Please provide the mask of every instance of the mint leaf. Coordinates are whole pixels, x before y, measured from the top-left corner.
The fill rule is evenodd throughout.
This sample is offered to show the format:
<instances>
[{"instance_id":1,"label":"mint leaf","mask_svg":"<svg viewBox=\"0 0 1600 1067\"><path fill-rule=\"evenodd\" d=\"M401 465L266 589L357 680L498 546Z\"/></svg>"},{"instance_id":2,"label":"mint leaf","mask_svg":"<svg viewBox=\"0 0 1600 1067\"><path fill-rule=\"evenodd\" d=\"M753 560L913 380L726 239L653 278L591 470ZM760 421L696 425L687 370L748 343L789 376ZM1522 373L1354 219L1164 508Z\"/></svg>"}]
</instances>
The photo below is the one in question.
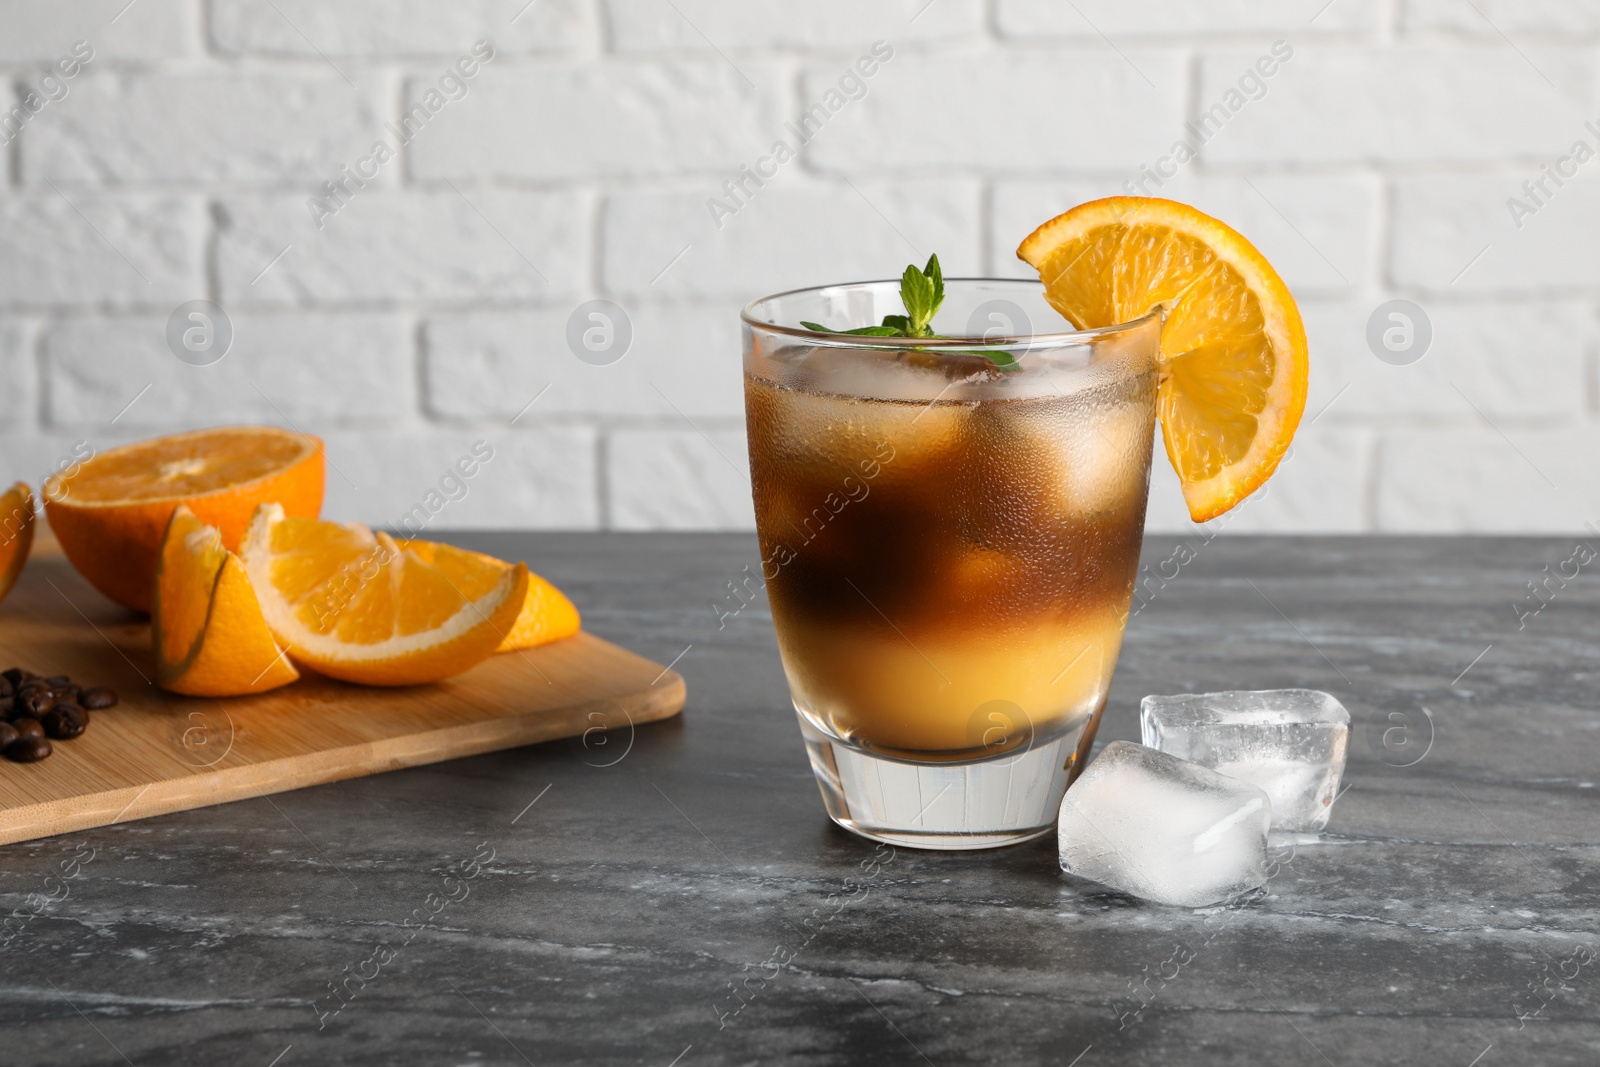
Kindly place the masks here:
<instances>
[{"instance_id":1,"label":"mint leaf","mask_svg":"<svg viewBox=\"0 0 1600 1067\"><path fill-rule=\"evenodd\" d=\"M945 289L941 266L936 255L931 255L925 267L919 270L915 264L909 264L902 275L900 293L907 315L884 315L881 326L870 326L841 331L831 330L815 323L802 320L801 325L813 331L865 336L891 336L913 338L941 338L933 330L931 324L944 299ZM1022 369L1014 354L1005 351L980 349L959 351L947 350L949 354L986 356L1000 371L1014 371Z\"/></svg>"},{"instance_id":2,"label":"mint leaf","mask_svg":"<svg viewBox=\"0 0 1600 1067\"><path fill-rule=\"evenodd\" d=\"M1012 353L1003 350L985 349L978 350L940 350L944 353L954 355L971 355L982 356L990 360L998 370L1009 372L1022 369L1020 362Z\"/></svg>"},{"instance_id":3,"label":"mint leaf","mask_svg":"<svg viewBox=\"0 0 1600 1067\"><path fill-rule=\"evenodd\" d=\"M888 326L871 326L845 330L833 330L815 323L802 320L801 325L814 332L833 333L848 335L875 336L905 336L899 329Z\"/></svg>"},{"instance_id":4,"label":"mint leaf","mask_svg":"<svg viewBox=\"0 0 1600 1067\"><path fill-rule=\"evenodd\" d=\"M907 266L901 280L900 294L910 320L909 337L928 336L929 325L937 308L933 279L912 264Z\"/></svg>"},{"instance_id":5,"label":"mint leaf","mask_svg":"<svg viewBox=\"0 0 1600 1067\"><path fill-rule=\"evenodd\" d=\"M908 313L907 335L913 337L934 337L931 323L944 299L944 284L937 256L932 255L924 269L918 270L914 264L908 266L902 277L901 288L902 301Z\"/></svg>"}]
</instances>

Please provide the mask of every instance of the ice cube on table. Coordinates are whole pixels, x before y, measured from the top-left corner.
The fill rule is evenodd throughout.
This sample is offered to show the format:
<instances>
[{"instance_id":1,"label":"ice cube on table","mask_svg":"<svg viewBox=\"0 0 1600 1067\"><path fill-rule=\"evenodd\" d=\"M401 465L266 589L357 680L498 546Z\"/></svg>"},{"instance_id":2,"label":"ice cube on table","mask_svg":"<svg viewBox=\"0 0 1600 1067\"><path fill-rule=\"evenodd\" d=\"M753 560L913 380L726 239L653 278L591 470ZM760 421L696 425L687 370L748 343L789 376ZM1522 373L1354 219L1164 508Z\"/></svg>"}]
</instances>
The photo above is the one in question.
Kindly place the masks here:
<instances>
[{"instance_id":1,"label":"ice cube on table","mask_svg":"<svg viewBox=\"0 0 1600 1067\"><path fill-rule=\"evenodd\" d=\"M1271 797L1274 831L1318 832L1326 826L1345 763L1350 723L1349 713L1334 697L1324 692L1299 689L1146 696L1141 705L1141 729L1144 745L1260 786Z\"/></svg>"},{"instance_id":2,"label":"ice cube on table","mask_svg":"<svg viewBox=\"0 0 1600 1067\"><path fill-rule=\"evenodd\" d=\"M1114 741L1091 763L1063 797L1058 826L1060 863L1063 870L1142 898L1166 904L1195 907L1218 903L1264 884L1271 808L1267 794L1252 784L1131 742Z\"/></svg>"}]
</instances>

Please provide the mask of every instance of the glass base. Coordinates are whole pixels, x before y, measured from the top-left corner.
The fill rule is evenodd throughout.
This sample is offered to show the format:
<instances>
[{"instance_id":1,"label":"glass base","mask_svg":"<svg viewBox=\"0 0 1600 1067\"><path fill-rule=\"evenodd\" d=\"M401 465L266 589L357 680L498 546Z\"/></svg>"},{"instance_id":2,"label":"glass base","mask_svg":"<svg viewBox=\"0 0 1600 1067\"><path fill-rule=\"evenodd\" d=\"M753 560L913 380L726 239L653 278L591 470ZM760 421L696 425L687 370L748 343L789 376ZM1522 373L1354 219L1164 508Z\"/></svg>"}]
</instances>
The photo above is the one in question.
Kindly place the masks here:
<instances>
[{"instance_id":1,"label":"glass base","mask_svg":"<svg viewBox=\"0 0 1600 1067\"><path fill-rule=\"evenodd\" d=\"M1024 751L957 763L916 763L867 752L829 734L797 706L800 727L827 813L838 825L862 837L894 845L933 850L974 850L1018 844L1055 832L1060 802L1077 766L1079 750L1087 748L1099 714L1086 716L1053 740L1037 740Z\"/></svg>"}]
</instances>

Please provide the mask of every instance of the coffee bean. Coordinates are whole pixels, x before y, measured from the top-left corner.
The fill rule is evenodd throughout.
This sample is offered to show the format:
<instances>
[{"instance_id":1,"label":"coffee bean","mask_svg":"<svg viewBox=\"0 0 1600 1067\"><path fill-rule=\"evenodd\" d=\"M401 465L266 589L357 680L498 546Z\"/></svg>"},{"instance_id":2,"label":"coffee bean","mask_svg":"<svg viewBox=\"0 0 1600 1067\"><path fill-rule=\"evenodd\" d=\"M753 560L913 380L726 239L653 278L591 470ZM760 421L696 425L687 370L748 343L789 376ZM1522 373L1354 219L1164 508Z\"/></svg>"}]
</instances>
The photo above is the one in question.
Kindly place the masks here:
<instances>
[{"instance_id":1,"label":"coffee bean","mask_svg":"<svg viewBox=\"0 0 1600 1067\"><path fill-rule=\"evenodd\" d=\"M60 674L48 677L44 681L52 688L58 688L69 684L71 680L69 675Z\"/></svg>"},{"instance_id":2,"label":"coffee bean","mask_svg":"<svg viewBox=\"0 0 1600 1067\"><path fill-rule=\"evenodd\" d=\"M35 677L32 673L19 667L11 667L0 673L0 677L4 678L11 683L13 687L20 685L22 682Z\"/></svg>"},{"instance_id":3,"label":"coffee bean","mask_svg":"<svg viewBox=\"0 0 1600 1067\"><path fill-rule=\"evenodd\" d=\"M46 735L52 739L63 740L75 739L83 734L89 723L89 713L77 705L71 704L58 704L41 721Z\"/></svg>"},{"instance_id":4,"label":"coffee bean","mask_svg":"<svg viewBox=\"0 0 1600 1067\"><path fill-rule=\"evenodd\" d=\"M19 695L15 700L16 709L24 715L37 719L41 718L55 706L56 701L53 691L46 689L41 690L28 690Z\"/></svg>"},{"instance_id":5,"label":"coffee bean","mask_svg":"<svg viewBox=\"0 0 1600 1067\"><path fill-rule=\"evenodd\" d=\"M58 703L78 703L78 698L81 694L81 687L69 682L65 684L53 687Z\"/></svg>"},{"instance_id":6,"label":"coffee bean","mask_svg":"<svg viewBox=\"0 0 1600 1067\"><path fill-rule=\"evenodd\" d=\"M78 702L82 708L92 710L101 710L116 706L120 702L117 694L112 688L100 686L87 689L82 691Z\"/></svg>"},{"instance_id":7,"label":"coffee bean","mask_svg":"<svg viewBox=\"0 0 1600 1067\"><path fill-rule=\"evenodd\" d=\"M15 727L9 723L0 723L0 750L2 750L13 741L20 736Z\"/></svg>"},{"instance_id":8,"label":"coffee bean","mask_svg":"<svg viewBox=\"0 0 1600 1067\"><path fill-rule=\"evenodd\" d=\"M11 724L21 737L30 737L43 738L44 731L40 722L36 719L24 717L15 721Z\"/></svg>"},{"instance_id":9,"label":"coffee bean","mask_svg":"<svg viewBox=\"0 0 1600 1067\"><path fill-rule=\"evenodd\" d=\"M41 736L31 736L25 735L13 741L4 748L3 753L6 758L16 762L27 763L43 760L52 754L52 747L49 741Z\"/></svg>"},{"instance_id":10,"label":"coffee bean","mask_svg":"<svg viewBox=\"0 0 1600 1067\"><path fill-rule=\"evenodd\" d=\"M0 676L0 698L7 698L13 695L14 691L14 687L11 681L3 676Z\"/></svg>"}]
</instances>

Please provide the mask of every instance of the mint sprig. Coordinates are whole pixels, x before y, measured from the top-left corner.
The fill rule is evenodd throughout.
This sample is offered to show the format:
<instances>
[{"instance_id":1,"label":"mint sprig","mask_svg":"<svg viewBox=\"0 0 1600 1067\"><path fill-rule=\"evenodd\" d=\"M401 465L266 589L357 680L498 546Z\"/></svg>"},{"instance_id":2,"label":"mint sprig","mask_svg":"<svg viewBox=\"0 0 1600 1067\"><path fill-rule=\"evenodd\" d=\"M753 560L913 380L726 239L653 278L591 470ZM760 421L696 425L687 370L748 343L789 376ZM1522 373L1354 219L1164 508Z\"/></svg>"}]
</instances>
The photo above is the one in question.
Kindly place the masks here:
<instances>
[{"instance_id":1,"label":"mint sprig","mask_svg":"<svg viewBox=\"0 0 1600 1067\"><path fill-rule=\"evenodd\" d=\"M944 286L941 269L936 255L932 255L924 268L919 271L914 264L908 265L902 276L900 291L902 302L907 312L906 335L913 337L934 337L930 324L944 298ZM886 326L891 317L886 316Z\"/></svg>"},{"instance_id":2,"label":"mint sprig","mask_svg":"<svg viewBox=\"0 0 1600 1067\"><path fill-rule=\"evenodd\" d=\"M842 330L833 330L813 322L802 320L800 325L815 332L878 337L939 338L946 336L934 332L931 324L944 299L945 291L941 268L936 254L931 256L925 267L919 269L914 263L907 266L901 278L900 294L906 315L884 315L881 325ZM952 351L951 354L980 355L987 357L1001 370L1016 370L1021 366L1011 353L999 350L973 350L969 351Z\"/></svg>"}]
</instances>

